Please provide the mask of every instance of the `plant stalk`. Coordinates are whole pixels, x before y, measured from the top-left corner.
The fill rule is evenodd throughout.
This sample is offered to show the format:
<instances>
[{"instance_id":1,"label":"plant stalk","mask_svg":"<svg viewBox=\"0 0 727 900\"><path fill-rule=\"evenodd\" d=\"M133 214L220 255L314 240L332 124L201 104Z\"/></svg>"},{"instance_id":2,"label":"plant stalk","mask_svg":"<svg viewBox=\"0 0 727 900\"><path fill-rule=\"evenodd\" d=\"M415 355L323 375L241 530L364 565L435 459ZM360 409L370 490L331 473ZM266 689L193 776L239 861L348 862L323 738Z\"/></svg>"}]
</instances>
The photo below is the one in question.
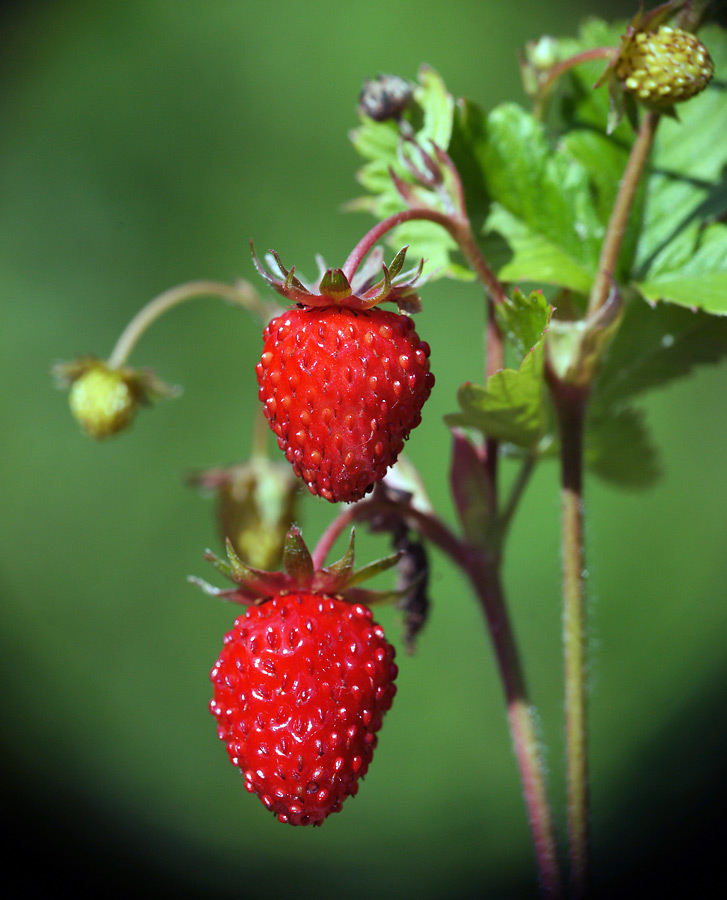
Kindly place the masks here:
<instances>
[{"instance_id":1,"label":"plant stalk","mask_svg":"<svg viewBox=\"0 0 727 900\"><path fill-rule=\"evenodd\" d=\"M587 673L586 644L587 631L584 539L583 488L583 443L588 394L587 388L552 383L551 388L559 428L561 448L561 520L563 607L563 638L566 728L567 812L570 853L570 881L573 899L587 897L590 878L590 831L586 677Z\"/></svg>"},{"instance_id":2,"label":"plant stalk","mask_svg":"<svg viewBox=\"0 0 727 900\"><path fill-rule=\"evenodd\" d=\"M643 115L642 121L623 174L615 202L610 217L600 255L596 277L593 284L588 305L588 314L592 315L606 303L613 283L623 238L638 187L650 155L660 115L654 111L646 110Z\"/></svg>"},{"instance_id":3,"label":"plant stalk","mask_svg":"<svg viewBox=\"0 0 727 900\"><path fill-rule=\"evenodd\" d=\"M508 722L518 766L526 809L538 867L541 890L544 897L555 900L563 895L555 831L548 798L540 745L538 741L533 708L528 699L528 694L516 644L502 589L498 564L477 553L465 569L476 592L486 618L504 690Z\"/></svg>"},{"instance_id":4,"label":"plant stalk","mask_svg":"<svg viewBox=\"0 0 727 900\"><path fill-rule=\"evenodd\" d=\"M398 513L416 530L449 556L470 580L486 619L505 696L508 723L518 766L543 896L551 900L558 900L563 896L554 824L547 794L545 777L532 706L529 701L525 681L514 634L503 595L498 562L458 538L437 516L425 513L408 506L373 498L351 506L338 515L325 531L312 554L315 568L321 567L337 539L347 527L383 512Z\"/></svg>"},{"instance_id":5,"label":"plant stalk","mask_svg":"<svg viewBox=\"0 0 727 900\"><path fill-rule=\"evenodd\" d=\"M127 361L137 342L152 324L166 312L177 305L188 300L203 296L215 296L241 306L265 319L266 311L256 292L247 282L241 281L233 285L212 281L194 281L177 286L162 293L142 307L128 324L118 339L107 361L109 368L121 368Z\"/></svg>"},{"instance_id":6,"label":"plant stalk","mask_svg":"<svg viewBox=\"0 0 727 900\"><path fill-rule=\"evenodd\" d=\"M362 261L381 237L402 223L413 220L426 220L438 224L447 231L458 244L472 266L473 270L484 285L489 295L495 303L502 302L506 297L504 289L482 255L472 234L468 220L427 207L417 207L406 209L387 218L378 223L361 239L351 252L344 264L343 271L350 281Z\"/></svg>"}]
</instances>

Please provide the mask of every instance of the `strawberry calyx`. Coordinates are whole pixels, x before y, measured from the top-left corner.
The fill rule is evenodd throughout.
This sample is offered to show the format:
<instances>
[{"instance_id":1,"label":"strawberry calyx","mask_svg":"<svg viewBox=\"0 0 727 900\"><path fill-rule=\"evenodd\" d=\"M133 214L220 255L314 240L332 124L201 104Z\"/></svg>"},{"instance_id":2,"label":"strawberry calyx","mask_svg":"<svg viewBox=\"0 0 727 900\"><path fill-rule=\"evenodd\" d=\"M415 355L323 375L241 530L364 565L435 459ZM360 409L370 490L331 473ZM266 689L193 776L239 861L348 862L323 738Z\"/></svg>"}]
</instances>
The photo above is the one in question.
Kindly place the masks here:
<instances>
[{"instance_id":1,"label":"strawberry calyx","mask_svg":"<svg viewBox=\"0 0 727 900\"><path fill-rule=\"evenodd\" d=\"M402 272L408 247L401 248L388 267L383 262L383 252L377 247L371 254L368 263L358 272L349 277L342 268L329 268L319 259L320 274L317 283L305 284L295 274L295 268L286 268L275 250L269 250L265 257L270 271L264 267L258 258L251 241L251 249L253 262L259 274L270 286L290 302L306 307L344 306L352 309L367 310L383 302L394 302L404 312L414 312L420 310L420 301L414 289L415 284L421 283L423 260L413 269Z\"/></svg>"},{"instance_id":2,"label":"strawberry calyx","mask_svg":"<svg viewBox=\"0 0 727 900\"><path fill-rule=\"evenodd\" d=\"M208 550L204 555L221 573L235 583L235 588L223 589L217 588L196 577L188 578L207 594L244 605L258 605L273 597L299 592L305 592L338 597L352 603L370 605L398 600L402 591L376 591L358 588L360 583L396 565L402 556L400 551L356 569L354 565L354 530L352 529L347 550L342 558L328 566L316 569L311 555L298 526L292 525L287 534L283 554L283 571L271 572L247 565L239 556L230 540L226 541L227 560L223 560Z\"/></svg>"}]
</instances>

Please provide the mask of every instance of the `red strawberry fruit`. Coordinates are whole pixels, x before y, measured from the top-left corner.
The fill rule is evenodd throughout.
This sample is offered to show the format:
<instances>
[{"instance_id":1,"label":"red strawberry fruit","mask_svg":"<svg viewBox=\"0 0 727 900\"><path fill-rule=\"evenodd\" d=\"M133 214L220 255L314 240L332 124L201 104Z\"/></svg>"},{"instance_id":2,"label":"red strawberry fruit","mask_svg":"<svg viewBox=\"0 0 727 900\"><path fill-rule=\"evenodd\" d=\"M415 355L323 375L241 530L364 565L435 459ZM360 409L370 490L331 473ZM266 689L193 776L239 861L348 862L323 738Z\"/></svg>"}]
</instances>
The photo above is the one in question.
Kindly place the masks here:
<instances>
[{"instance_id":1,"label":"red strawberry fruit","mask_svg":"<svg viewBox=\"0 0 727 900\"><path fill-rule=\"evenodd\" d=\"M384 279L373 286L365 282L355 292L342 270L327 270L314 294L284 268L276 255L272 255L286 281L274 279L257 264L268 283L299 306L274 318L263 332L264 348L257 370L259 393L269 423L296 474L304 480L311 492L333 502L358 500L371 490L396 460L411 430L421 422L421 409L435 381L429 367L429 344L420 340L409 315L381 310L375 305L387 299L413 311L418 304L410 289L415 279L395 281L404 263L405 249L398 254L390 268L383 267Z\"/></svg>"},{"instance_id":2,"label":"red strawberry fruit","mask_svg":"<svg viewBox=\"0 0 727 900\"><path fill-rule=\"evenodd\" d=\"M287 573L267 573L246 567L228 546L229 564L210 558L239 584L235 590L219 591L201 583L207 590L250 605L225 638L223 649L211 672L214 694L210 707L232 763L243 773L247 790L257 795L282 823L320 825L329 814L340 811L344 799L357 793L358 783L368 770L384 713L390 708L395 692L395 652L362 600L375 595L354 587L346 598L345 583L361 580L361 571L353 573L353 545L342 561L316 573L298 530L292 527L286 543L285 562ZM366 567L366 573L378 572L396 562L396 555Z\"/></svg>"}]
</instances>

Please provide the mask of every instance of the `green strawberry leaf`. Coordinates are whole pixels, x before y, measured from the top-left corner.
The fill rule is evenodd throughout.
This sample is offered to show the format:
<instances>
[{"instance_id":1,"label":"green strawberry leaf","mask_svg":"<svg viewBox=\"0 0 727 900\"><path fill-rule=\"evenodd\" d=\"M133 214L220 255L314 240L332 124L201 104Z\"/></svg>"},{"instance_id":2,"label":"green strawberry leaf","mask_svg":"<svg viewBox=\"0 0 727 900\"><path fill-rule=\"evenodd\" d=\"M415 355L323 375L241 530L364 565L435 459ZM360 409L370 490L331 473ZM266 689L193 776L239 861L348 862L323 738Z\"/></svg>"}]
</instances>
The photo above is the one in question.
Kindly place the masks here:
<instances>
[{"instance_id":1,"label":"green strawberry leaf","mask_svg":"<svg viewBox=\"0 0 727 900\"><path fill-rule=\"evenodd\" d=\"M652 486L661 475L658 453L653 444L641 412L629 407L603 414L594 409L589 417L585 434L584 463L591 472L604 480L623 488L640 489Z\"/></svg>"},{"instance_id":2,"label":"green strawberry leaf","mask_svg":"<svg viewBox=\"0 0 727 900\"><path fill-rule=\"evenodd\" d=\"M478 151L488 193L493 202L485 227L487 231L498 231L510 245L513 256L497 273L505 281L526 281L559 285L581 293L588 292L596 270L604 228L594 203L587 170L577 159L560 148L551 149L544 127L531 115L514 104L504 104L491 111Z\"/></svg>"},{"instance_id":3,"label":"green strawberry leaf","mask_svg":"<svg viewBox=\"0 0 727 900\"><path fill-rule=\"evenodd\" d=\"M699 32L715 63L715 77L711 86L699 96L677 107L677 118L663 117L658 128L648 177L644 179L636 198L623 241L616 278L624 284L632 283L647 300L672 302L720 315L727 315L727 228L715 223L727 216L727 193L723 174L727 165L727 111L723 87L727 73L727 33L716 25L705 27ZM605 134L609 113L609 95L606 84L594 90L593 85L605 69L605 62L596 60L575 66L557 84L549 107L549 126L561 136L561 147L587 171L600 220L605 224L635 135L625 118L610 135ZM552 40L550 47L559 60L596 47L617 46L625 25L611 25L592 19L584 25L577 39Z\"/></svg>"},{"instance_id":4,"label":"green strawberry leaf","mask_svg":"<svg viewBox=\"0 0 727 900\"><path fill-rule=\"evenodd\" d=\"M635 134L625 119L611 133L607 134L610 104L608 87L604 85L594 88L607 66L606 60L597 58L579 64L570 69L551 86L545 118L552 141L557 141L563 157L573 161L588 181L595 216L605 231ZM584 23L577 38L548 38L547 53L551 60L561 62L595 48L617 47L627 23L612 25L597 19L590 19ZM644 192L642 187L635 200L633 214L627 225L616 275L619 281L629 281L640 225L640 212Z\"/></svg>"},{"instance_id":5,"label":"green strawberry leaf","mask_svg":"<svg viewBox=\"0 0 727 900\"><path fill-rule=\"evenodd\" d=\"M696 365L716 363L727 356L727 319L716 318L703 311L686 309L677 305L659 304L653 307L635 297L626 306L624 316L618 331L609 349L594 387L593 401L603 407L621 404L633 397L687 375Z\"/></svg>"},{"instance_id":6,"label":"green strawberry leaf","mask_svg":"<svg viewBox=\"0 0 727 900\"><path fill-rule=\"evenodd\" d=\"M542 437L546 420L543 369L544 346L541 341L525 358L517 371L506 367L488 378L485 387L468 382L458 390L458 401L462 412L445 415L445 422L452 428L473 428L496 440L532 449Z\"/></svg>"},{"instance_id":7,"label":"green strawberry leaf","mask_svg":"<svg viewBox=\"0 0 727 900\"><path fill-rule=\"evenodd\" d=\"M517 354L518 362L522 361L541 339L549 324L553 309L547 301L541 291L533 291L528 297L517 287L511 297L507 297L503 303L497 304L495 311L498 324Z\"/></svg>"}]
</instances>

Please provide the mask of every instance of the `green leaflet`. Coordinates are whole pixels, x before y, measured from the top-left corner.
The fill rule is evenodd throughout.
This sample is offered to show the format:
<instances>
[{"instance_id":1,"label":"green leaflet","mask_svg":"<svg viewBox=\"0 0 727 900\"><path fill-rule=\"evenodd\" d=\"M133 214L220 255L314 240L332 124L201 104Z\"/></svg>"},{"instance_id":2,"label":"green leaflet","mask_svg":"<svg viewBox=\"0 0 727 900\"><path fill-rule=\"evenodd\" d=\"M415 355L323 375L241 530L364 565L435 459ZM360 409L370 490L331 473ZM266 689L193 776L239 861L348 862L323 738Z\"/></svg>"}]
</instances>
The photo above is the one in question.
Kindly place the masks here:
<instances>
[{"instance_id":1,"label":"green leaflet","mask_svg":"<svg viewBox=\"0 0 727 900\"><path fill-rule=\"evenodd\" d=\"M643 489L652 486L660 475L659 457L641 412L629 407L610 411L606 414L601 414L596 410L592 410L586 427L584 453L584 462L587 469L604 480L620 487L631 489Z\"/></svg>"},{"instance_id":2,"label":"green leaflet","mask_svg":"<svg viewBox=\"0 0 727 900\"><path fill-rule=\"evenodd\" d=\"M604 228L594 206L587 172L579 162L559 149L551 150L544 128L530 114L513 104L505 104L492 111L487 122L486 137L479 150L479 157L493 206L485 227L506 237L514 256L498 273L502 280L554 284L584 293L589 289L597 264Z\"/></svg>"},{"instance_id":3,"label":"green leaflet","mask_svg":"<svg viewBox=\"0 0 727 900\"><path fill-rule=\"evenodd\" d=\"M518 369L506 368L489 377L485 386L466 383L459 389L458 398L461 412L448 415L444 419L450 427L463 427L477 429L490 438L530 449L534 448L544 435L547 418L543 370L544 358L544 337L553 311L540 292L535 291L528 297L517 289L498 309L498 320L520 363Z\"/></svg>"},{"instance_id":4,"label":"green leaflet","mask_svg":"<svg viewBox=\"0 0 727 900\"><path fill-rule=\"evenodd\" d=\"M498 323L508 341L515 351L520 363L542 338L549 325L553 309L540 291L534 291L528 296L516 288L511 297L506 298L505 302L496 306L495 310Z\"/></svg>"},{"instance_id":5,"label":"green leaflet","mask_svg":"<svg viewBox=\"0 0 727 900\"><path fill-rule=\"evenodd\" d=\"M451 427L473 428L496 440L527 448L534 448L542 436L544 428L544 415L543 348L542 344L526 357L518 370L506 368L489 377L485 386L465 383L458 392L458 401L462 412L445 416L445 422Z\"/></svg>"},{"instance_id":6,"label":"green leaflet","mask_svg":"<svg viewBox=\"0 0 727 900\"><path fill-rule=\"evenodd\" d=\"M703 311L686 309L676 305L662 304L652 307L634 297L626 306L625 314L618 332L609 349L593 390L593 402L605 408L620 405L649 390L663 386L675 379L688 375L696 365L715 363L727 357L727 319L716 318Z\"/></svg>"}]
</instances>

